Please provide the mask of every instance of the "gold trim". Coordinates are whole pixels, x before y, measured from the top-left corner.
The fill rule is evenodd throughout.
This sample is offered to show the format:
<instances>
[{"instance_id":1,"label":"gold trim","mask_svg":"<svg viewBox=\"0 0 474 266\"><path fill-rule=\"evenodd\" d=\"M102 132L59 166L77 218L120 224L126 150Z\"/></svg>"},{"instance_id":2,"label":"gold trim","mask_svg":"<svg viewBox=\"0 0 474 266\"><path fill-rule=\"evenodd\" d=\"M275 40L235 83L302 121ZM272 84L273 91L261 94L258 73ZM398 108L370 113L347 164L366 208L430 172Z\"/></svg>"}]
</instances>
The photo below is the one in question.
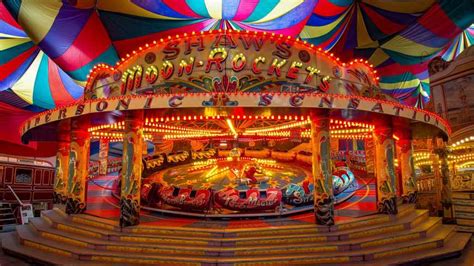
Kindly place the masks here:
<instances>
[{"instance_id":1,"label":"gold trim","mask_svg":"<svg viewBox=\"0 0 474 266\"><path fill-rule=\"evenodd\" d=\"M88 236L96 238L101 238L104 236L101 234L93 232L67 225L63 224L57 224L56 229L64 231L74 233L86 236Z\"/></svg>"},{"instance_id":2,"label":"gold trim","mask_svg":"<svg viewBox=\"0 0 474 266\"><path fill-rule=\"evenodd\" d=\"M71 257L73 253L62 250L51 248L51 247L36 243L28 240L24 240L23 243L24 246L30 247L41 250L47 252L54 253L59 255Z\"/></svg>"},{"instance_id":3,"label":"gold trim","mask_svg":"<svg viewBox=\"0 0 474 266\"><path fill-rule=\"evenodd\" d=\"M112 225L110 225L103 223L94 221L79 217L73 217L72 220L74 222L83 224L92 226L109 230L114 230L116 227Z\"/></svg>"},{"instance_id":4,"label":"gold trim","mask_svg":"<svg viewBox=\"0 0 474 266\"><path fill-rule=\"evenodd\" d=\"M351 239L368 236L379 234L388 233L404 230L405 230L405 225L403 224L396 224L398 225L393 225L391 226L373 229L362 231L356 233L352 233L347 236Z\"/></svg>"},{"instance_id":5,"label":"gold trim","mask_svg":"<svg viewBox=\"0 0 474 266\"><path fill-rule=\"evenodd\" d=\"M394 256L403 254L408 253L413 253L417 251L434 248L438 248L437 242L431 242L429 243L422 244L420 245L407 247L389 251L374 254L374 258L380 258L390 256Z\"/></svg>"},{"instance_id":6,"label":"gold trim","mask_svg":"<svg viewBox=\"0 0 474 266\"><path fill-rule=\"evenodd\" d=\"M77 246L83 247L87 247L88 245L88 243L61 236L46 232L41 232L41 236L42 236L49 239L54 240L65 243Z\"/></svg>"}]
</instances>

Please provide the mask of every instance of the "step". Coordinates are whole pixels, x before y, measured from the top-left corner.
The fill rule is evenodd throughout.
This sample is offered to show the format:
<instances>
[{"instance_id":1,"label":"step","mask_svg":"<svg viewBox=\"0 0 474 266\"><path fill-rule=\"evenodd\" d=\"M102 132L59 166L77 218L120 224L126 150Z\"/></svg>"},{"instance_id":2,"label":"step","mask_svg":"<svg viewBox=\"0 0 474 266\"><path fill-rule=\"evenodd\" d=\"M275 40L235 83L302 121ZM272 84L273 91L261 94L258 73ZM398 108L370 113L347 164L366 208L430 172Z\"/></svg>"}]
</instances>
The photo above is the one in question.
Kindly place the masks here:
<instances>
[{"instance_id":1,"label":"step","mask_svg":"<svg viewBox=\"0 0 474 266\"><path fill-rule=\"evenodd\" d=\"M455 213L460 212L467 212L474 213L474 206L457 205L454 205L454 209Z\"/></svg>"},{"instance_id":2,"label":"step","mask_svg":"<svg viewBox=\"0 0 474 266\"><path fill-rule=\"evenodd\" d=\"M15 231L16 229L17 224L15 223L10 224L0 225L0 232L8 232Z\"/></svg>"},{"instance_id":3,"label":"step","mask_svg":"<svg viewBox=\"0 0 474 266\"><path fill-rule=\"evenodd\" d=\"M350 229L330 232L328 235L331 236L336 236L340 239L353 239L361 237L366 236L374 235L380 233L396 232L402 230L410 228L411 224L413 223L415 224L420 222L424 219L428 218L428 214L429 214L427 210L414 210L407 215L401 217L385 215L388 218L384 224L375 224L373 225L369 224L361 228Z\"/></svg>"},{"instance_id":4,"label":"step","mask_svg":"<svg viewBox=\"0 0 474 266\"><path fill-rule=\"evenodd\" d=\"M328 227L311 224L283 225L279 225L264 227L251 227L247 226L242 228L222 228L222 224L218 222L206 221L206 227L199 227L201 228L192 227L154 226L141 225L124 228L123 231L128 231L134 233L140 233L144 234L148 233L161 233L172 230L175 235L182 232L187 236L191 231L194 235L199 228L200 233L216 234L231 234L235 233L239 236L244 236L248 235L253 236L273 235L278 231L288 231L293 234L299 231L302 233L310 233L315 231L320 232L324 232L328 231ZM72 220L77 223L81 223L90 226L95 226L103 229L112 230L120 230L118 222L88 215L73 215ZM344 229L362 227L372 224L382 223L387 222L390 218L386 215L376 215L369 217L365 217L346 222L341 223L331 227L330 230L339 229ZM414 205L401 205L399 214L396 217L401 217L409 212L413 209ZM62 211L56 209L55 211L65 215ZM275 223L275 221L271 219L266 221ZM221 228L216 228L214 224L218 224ZM281 220L275 220L281 223L286 222ZM295 220L288 220L294 222L294 221Z\"/></svg>"},{"instance_id":5,"label":"step","mask_svg":"<svg viewBox=\"0 0 474 266\"><path fill-rule=\"evenodd\" d=\"M62 253L68 256L76 256L80 259L89 259L99 261L133 263L171 263L169 262L181 263L185 261L192 263L243 263L276 262L285 264L295 262L299 263L330 262L338 262L368 260L403 254L409 252L435 248L443 245L445 238L453 231L454 227L444 226L435 233L429 233L433 236L429 238L412 241L405 243L396 243L391 245L354 251L336 252L337 255L329 254L316 254L313 252L308 252L304 254L296 254L285 256L243 256L211 259L208 257L199 256L182 258L174 256L154 255L130 253L126 254L108 251L96 251L67 244L59 243L46 239L40 238L30 227L24 226L18 228L18 232L23 241L26 241L27 245L33 246L40 243L43 249L54 248L56 253Z\"/></svg>"},{"instance_id":6,"label":"step","mask_svg":"<svg viewBox=\"0 0 474 266\"><path fill-rule=\"evenodd\" d=\"M2 217L1 219L0 217L0 222L9 221L13 220L16 221L16 218L14 217Z\"/></svg>"},{"instance_id":7,"label":"step","mask_svg":"<svg viewBox=\"0 0 474 266\"><path fill-rule=\"evenodd\" d=\"M472 212L466 212L456 211L455 214L455 218L458 219L474 219L474 212L470 213Z\"/></svg>"},{"instance_id":8,"label":"step","mask_svg":"<svg viewBox=\"0 0 474 266\"><path fill-rule=\"evenodd\" d=\"M31 223L44 237L79 246L99 249L116 250L129 250L133 249L136 252L152 252L170 253L169 249L180 249L184 251L176 253L196 255L205 252L208 254L227 254L231 253L235 255L249 255L277 253L294 253L311 251L316 252L357 249L383 244L387 244L410 239L414 239L426 236L427 232L441 223L441 218L431 217L425 222L413 229L406 230L402 233L399 232L351 240L341 241L330 241L317 243L305 242L300 242L297 247L289 247L286 245L281 245L239 246L230 247L222 246L217 247L199 246L186 246L180 245L176 246L168 245L155 245L152 243L135 243L131 242L127 243L114 242L92 238L71 234L52 228L46 220L36 218L32 219ZM164 251L158 249L165 249Z\"/></svg>"},{"instance_id":9,"label":"step","mask_svg":"<svg viewBox=\"0 0 474 266\"><path fill-rule=\"evenodd\" d=\"M2 237L2 248L5 254L14 256L16 257L32 259L35 261L35 264L41 264L48 265L52 264L57 265L68 265L87 264L87 262L82 262L75 259L71 257L63 256L52 256L53 250L42 250L41 247L36 246L34 247L28 246L21 244L16 232L5 233ZM37 252L40 250L44 251L46 252Z\"/></svg>"},{"instance_id":10,"label":"step","mask_svg":"<svg viewBox=\"0 0 474 266\"><path fill-rule=\"evenodd\" d=\"M460 218L456 218L456 221L459 226L463 226L474 227L474 219L468 219Z\"/></svg>"},{"instance_id":11,"label":"step","mask_svg":"<svg viewBox=\"0 0 474 266\"><path fill-rule=\"evenodd\" d=\"M357 229L345 230L348 232L340 231L325 233L320 233L314 232L302 234L297 234L285 232L286 236L274 231L274 235L268 236L246 237L237 237L229 235L225 237L218 238L209 236L205 237L185 236L175 236L169 234L159 236L153 235L131 234L109 230L109 231L102 230L99 232L92 228L87 228L80 224L70 223L62 217L55 216L45 212L43 216L51 220L59 230L105 239L110 239L133 242L176 243L198 245L216 245L220 242L225 246L234 245L241 246L245 246L249 245L253 246L265 244L284 244L299 243L302 241L307 241L318 242L337 239L348 239L352 237L360 237L364 235L369 236L378 233L385 233L402 229L409 228L410 223L417 218L422 219L427 217L427 212L423 210L418 210L396 222L392 222L380 225L366 226L363 231ZM356 235L354 234L364 232L364 233Z\"/></svg>"},{"instance_id":12,"label":"step","mask_svg":"<svg viewBox=\"0 0 474 266\"><path fill-rule=\"evenodd\" d=\"M75 258L81 260L93 260L102 261L101 257L106 256L109 258L108 262L121 262L116 259L119 258L126 263L136 263L140 264L143 259L141 258L149 258L152 256L140 253L128 253L103 250L94 250L84 247L80 247L76 245L55 241L50 239L44 238L29 225L17 226L17 233L23 245L38 248L44 251L54 253L58 255ZM193 262L194 264L203 262L204 263L215 263L215 259L209 259L205 256L198 256L182 258L175 255L153 255L154 262L161 263L182 263ZM131 260L127 260L127 258L134 258Z\"/></svg>"},{"instance_id":13,"label":"step","mask_svg":"<svg viewBox=\"0 0 474 266\"><path fill-rule=\"evenodd\" d=\"M403 231L381 231L378 235L365 236L315 243L307 243L301 241L290 246L285 245L233 246L212 246L208 247L192 246L184 246L180 243L173 245L157 245L153 243L141 243L123 242L105 239L65 232L53 227L54 223L46 216L42 219L34 218L30 225L18 226L18 234L28 249L35 248L72 258L82 259L81 263L94 261L98 263L116 263L161 264L165 265L176 264L182 265L186 263L193 264L203 263L208 264L258 264L262 263L291 264L342 263L346 262L355 263L362 260L365 264L395 257L403 260L414 252L418 253L431 252L442 246L455 236L454 226L440 225L440 218L434 217L428 217L424 211L412 211L408 216L397 219L391 218L390 223L385 225L374 225L359 229L369 231L378 226L382 228L397 222L409 227L404 227ZM352 227L351 229L321 233L325 235L355 231ZM242 237L226 235L222 238L233 242ZM120 234L132 234L127 231ZM212 258L209 256L222 256Z\"/></svg>"},{"instance_id":14,"label":"step","mask_svg":"<svg viewBox=\"0 0 474 266\"><path fill-rule=\"evenodd\" d=\"M454 200L453 201L453 205L455 206L459 205L466 206L474 206L474 200L458 199Z\"/></svg>"},{"instance_id":15,"label":"step","mask_svg":"<svg viewBox=\"0 0 474 266\"><path fill-rule=\"evenodd\" d=\"M122 229L124 232L139 233L156 233L165 232L182 233L187 235L191 232L196 233L197 229L202 233L206 233L207 235L231 233L245 235L243 234L256 235L254 234L263 235L272 235L275 231L282 230L303 230L324 232L329 230L327 226L320 226L310 223L302 224L280 225L261 227L254 227L248 226L241 228L228 228L224 227L222 222L218 222L206 221L206 227L188 227L164 226L151 226L143 225L127 227ZM109 230L120 230L118 221L113 221L88 215L73 215L71 218L73 222L101 228Z\"/></svg>"},{"instance_id":16,"label":"step","mask_svg":"<svg viewBox=\"0 0 474 266\"><path fill-rule=\"evenodd\" d=\"M429 238L400 243L391 244L391 245L365 249L354 251L337 252L332 254L311 254L288 256L257 257L224 258L219 260L219 262L230 263L240 262L238 264L251 264L264 262L268 263L289 264L304 264L327 263L338 263L362 261L370 261L374 259L395 255L400 255L409 252L432 248L441 246L443 241L439 238L441 234L437 237ZM452 229L448 230L444 229L443 235L448 235Z\"/></svg>"},{"instance_id":17,"label":"step","mask_svg":"<svg viewBox=\"0 0 474 266\"><path fill-rule=\"evenodd\" d=\"M398 257L386 258L381 260L377 260L376 263L363 263L367 266L384 265L398 265L402 264L407 265L420 265L420 263L424 263L421 265L426 265L430 262L460 256L470 241L472 236L470 233L461 233L457 232L444 241L443 249L435 249L427 250L420 252L408 254L404 254L403 257ZM448 261L445 265L450 265Z\"/></svg>"},{"instance_id":18,"label":"step","mask_svg":"<svg viewBox=\"0 0 474 266\"><path fill-rule=\"evenodd\" d=\"M468 199L466 200L472 199L470 200L474 199L474 193L470 192L453 192L452 194L452 198L453 200L462 199Z\"/></svg>"},{"instance_id":19,"label":"step","mask_svg":"<svg viewBox=\"0 0 474 266\"><path fill-rule=\"evenodd\" d=\"M6 213L0 213L0 218L5 218L10 217L8 216L14 217L14 214L10 212Z\"/></svg>"},{"instance_id":20,"label":"step","mask_svg":"<svg viewBox=\"0 0 474 266\"><path fill-rule=\"evenodd\" d=\"M167 230L171 230L175 234L179 232L185 232L187 236L191 232L196 232L196 229L204 233L220 233L218 234L235 233L240 235L238 236L243 236L247 234L252 236L268 234L273 235L276 230L301 230L305 229L312 231L324 232L328 230L328 227L324 226L318 226L310 223L306 224L276 226L261 227L229 228L208 228L213 227L212 222L206 222L206 227L191 227L155 226L140 225L138 226L124 228L123 230L135 233L153 233L157 231L161 232ZM118 221L113 221L88 215L73 215L72 220L77 223L81 223L90 226L97 226L102 229L112 230L116 229L119 230ZM387 222L390 218L386 215L374 215L374 216L355 219L355 221L344 222L331 227L331 229L343 229L354 228L379 223ZM400 212L396 217L400 217L407 214L413 209L413 205L407 205L400 208ZM58 209L54 210L63 217L68 218L68 216ZM272 220L264 220L267 221L274 223Z\"/></svg>"},{"instance_id":21,"label":"step","mask_svg":"<svg viewBox=\"0 0 474 266\"><path fill-rule=\"evenodd\" d=\"M458 225L456 228L457 231L460 232L474 233L474 226L468 226Z\"/></svg>"}]
</instances>

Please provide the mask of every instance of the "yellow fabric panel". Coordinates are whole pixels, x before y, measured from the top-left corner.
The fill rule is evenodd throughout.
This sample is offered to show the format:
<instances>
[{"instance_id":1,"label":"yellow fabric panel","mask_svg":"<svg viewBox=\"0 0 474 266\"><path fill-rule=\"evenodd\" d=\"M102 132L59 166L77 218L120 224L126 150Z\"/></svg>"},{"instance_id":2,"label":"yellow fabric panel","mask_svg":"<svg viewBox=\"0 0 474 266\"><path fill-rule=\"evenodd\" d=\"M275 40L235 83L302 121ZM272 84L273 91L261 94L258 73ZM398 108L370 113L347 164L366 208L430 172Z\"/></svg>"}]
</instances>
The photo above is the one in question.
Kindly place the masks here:
<instances>
[{"instance_id":1,"label":"yellow fabric panel","mask_svg":"<svg viewBox=\"0 0 474 266\"><path fill-rule=\"evenodd\" d=\"M32 41L28 38L16 38L14 39L0 39L0 51L6 50L13 47L20 45L24 43ZM0 35L0 37L5 37L1 35Z\"/></svg>"},{"instance_id":2,"label":"yellow fabric panel","mask_svg":"<svg viewBox=\"0 0 474 266\"><path fill-rule=\"evenodd\" d=\"M380 83L380 87L384 88L385 89L390 89L409 88L419 86L420 82L418 79L412 79L414 80L410 80L402 82L388 83Z\"/></svg>"},{"instance_id":3,"label":"yellow fabric panel","mask_svg":"<svg viewBox=\"0 0 474 266\"><path fill-rule=\"evenodd\" d=\"M304 2L304 0L280 0L280 1L273 9L273 10L264 17L254 23L262 23L270 21L282 16L295 8Z\"/></svg>"},{"instance_id":4,"label":"yellow fabric panel","mask_svg":"<svg viewBox=\"0 0 474 266\"><path fill-rule=\"evenodd\" d=\"M326 34L339 24L346 17L348 12L350 12L350 9L347 9L343 15L339 16L339 18L333 22L324 26L305 26L302 31L300 35L301 38L314 38L322 36Z\"/></svg>"},{"instance_id":5,"label":"yellow fabric panel","mask_svg":"<svg viewBox=\"0 0 474 266\"><path fill-rule=\"evenodd\" d=\"M361 11L359 6L357 6L357 43L358 47L364 47L374 42L369 35L369 34L365 25Z\"/></svg>"},{"instance_id":6,"label":"yellow fabric panel","mask_svg":"<svg viewBox=\"0 0 474 266\"><path fill-rule=\"evenodd\" d=\"M375 50L375 51L368 60L370 62L375 66L377 66L383 63L384 62L389 59L389 56L381 49L379 48Z\"/></svg>"},{"instance_id":7,"label":"yellow fabric panel","mask_svg":"<svg viewBox=\"0 0 474 266\"><path fill-rule=\"evenodd\" d=\"M217 0L219 1L213 0L205 0L205 2L206 8L211 18L217 19L221 19L222 17L222 9L223 1L225 0Z\"/></svg>"},{"instance_id":8,"label":"yellow fabric panel","mask_svg":"<svg viewBox=\"0 0 474 266\"><path fill-rule=\"evenodd\" d=\"M25 101L31 104L33 103L33 94L35 82L37 74L43 55L44 55L41 50L28 69L20 79L15 83L11 89L21 98Z\"/></svg>"},{"instance_id":9,"label":"yellow fabric panel","mask_svg":"<svg viewBox=\"0 0 474 266\"><path fill-rule=\"evenodd\" d=\"M27 0L23 0L19 10L18 21L24 30L28 35L35 43L39 43L47 34L51 28L59 11L62 6L62 1L49 1Z\"/></svg>"},{"instance_id":10,"label":"yellow fabric panel","mask_svg":"<svg viewBox=\"0 0 474 266\"><path fill-rule=\"evenodd\" d=\"M397 35L392 39L388 42L382 45L381 47L390 50L404 54L412 56L420 56L432 54L440 50L440 48L434 48L426 46L416 43L401 36Z\"/></svg>"}]
</instances>

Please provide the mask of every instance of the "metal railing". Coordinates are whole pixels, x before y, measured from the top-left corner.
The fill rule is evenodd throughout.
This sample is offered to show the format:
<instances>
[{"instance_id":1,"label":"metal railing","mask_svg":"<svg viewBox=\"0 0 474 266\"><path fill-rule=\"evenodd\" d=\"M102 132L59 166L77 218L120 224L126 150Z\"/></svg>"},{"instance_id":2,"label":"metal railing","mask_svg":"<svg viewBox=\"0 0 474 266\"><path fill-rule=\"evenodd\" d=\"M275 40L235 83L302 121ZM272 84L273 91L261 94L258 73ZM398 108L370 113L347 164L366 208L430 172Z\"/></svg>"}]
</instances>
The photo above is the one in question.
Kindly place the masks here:
<instances>
[{"instance_id":1,"label":"metal railing","mask_svg":"<svg viewBox=\"0 0 474 266\"><path fill-rule=\"evenodd\" d=\"M29 219L34 217L33 214L33 209L32 204L27 204L23 203L14 190L10 185L7 185L7 186L17 201L19 205L15 208L14 213L15 213L17 218L19 213L21 224L25 224L28 223Z\"/></svg>"}]
</instances>

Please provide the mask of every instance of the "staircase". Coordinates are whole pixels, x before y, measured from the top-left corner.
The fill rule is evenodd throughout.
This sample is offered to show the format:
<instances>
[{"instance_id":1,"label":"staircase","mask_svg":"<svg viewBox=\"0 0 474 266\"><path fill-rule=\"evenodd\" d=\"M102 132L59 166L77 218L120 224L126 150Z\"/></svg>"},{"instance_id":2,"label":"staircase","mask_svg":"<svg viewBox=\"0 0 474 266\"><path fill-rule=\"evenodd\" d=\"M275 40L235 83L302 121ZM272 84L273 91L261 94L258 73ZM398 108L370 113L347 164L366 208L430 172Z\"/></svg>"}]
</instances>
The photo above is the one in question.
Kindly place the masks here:
<instances>
[{"instance_id":1,"label":"staircase","mask_svg":"<svg viewBox=\"0 0 474 266\"><path fill-rule=\"evenodd\" d=\"M14 231L17 224L17 221L14 215L10 204L8 203L0 203L0 232L3 232Z\"/></svg>"},{"instance_id":2,"label":"staircase","mask_svg":"<svg viewBox=\"0 0 474 266\"><path fill-rule=\"evenodd\" d=\"M285 265L292 264L356 264L371 265L409 263L425 260L432 260L459 255L469 241L471 234L456 232L454 225L442 225L440 217L429 217L427 210L416 210L410 205L400 206L400 212L397 216L375 215L340 224L330 227L318 226L306 223L296 224L279 224L278 220L272 221L273 226L263 227L252 226L252 221L240 228L229 228L222 225L226 222L209 222L203 227L141 226L120 229L117 222L86 215L78 215L68 216L58 209L43 212L41 218L33 218L28 225L17 226L17 231L3 238L3 248L5 252L30 258L42 263L57 264L106 263L176 265L244 265L267 264Z\"/></svg>"},{"instance_id":3,"label":"staircase","mask_svg":"<svg viewBox=\"0 0 474 266\"><path fill-rule=\"evenodd\" d=\"M468 232L474 233L474 192L453 192L452 196L452 200L454 208L454 215L458 224L457 231Z\"/></svg>"}]
</instances>

